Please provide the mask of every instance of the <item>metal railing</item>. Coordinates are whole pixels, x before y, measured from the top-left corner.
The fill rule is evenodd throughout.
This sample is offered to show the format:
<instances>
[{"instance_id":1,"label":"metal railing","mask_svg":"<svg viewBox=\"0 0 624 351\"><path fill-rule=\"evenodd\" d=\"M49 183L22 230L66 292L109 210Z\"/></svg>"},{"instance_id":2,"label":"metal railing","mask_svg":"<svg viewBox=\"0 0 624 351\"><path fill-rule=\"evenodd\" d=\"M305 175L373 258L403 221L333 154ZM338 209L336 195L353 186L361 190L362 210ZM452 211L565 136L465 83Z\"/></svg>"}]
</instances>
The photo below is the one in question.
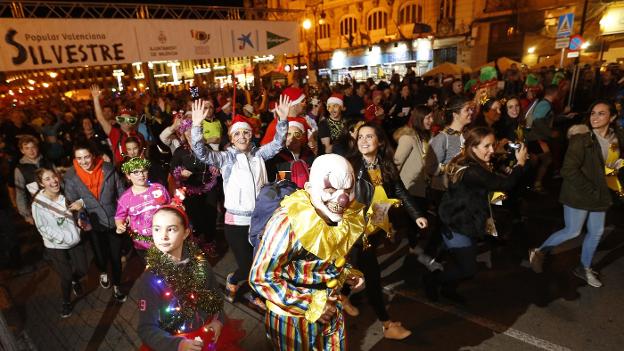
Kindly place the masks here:
<instances>
[{"instance_id":1,"label":"metal railing","mask_svg":"<svg viewBox=\"0 0 624 351\"><path fill-rule=\"evenodd\" d=\"M71 18L94 19L111 18L134 19L202 19L225 20L278 20L289 21L298 20L303 14L303 10L295 10L268 8L250 8L190 5L152 4L76 3L66 2L27 1L16 1L12 2L0 2L0 18Z\"/></svg>"}]
</instances>

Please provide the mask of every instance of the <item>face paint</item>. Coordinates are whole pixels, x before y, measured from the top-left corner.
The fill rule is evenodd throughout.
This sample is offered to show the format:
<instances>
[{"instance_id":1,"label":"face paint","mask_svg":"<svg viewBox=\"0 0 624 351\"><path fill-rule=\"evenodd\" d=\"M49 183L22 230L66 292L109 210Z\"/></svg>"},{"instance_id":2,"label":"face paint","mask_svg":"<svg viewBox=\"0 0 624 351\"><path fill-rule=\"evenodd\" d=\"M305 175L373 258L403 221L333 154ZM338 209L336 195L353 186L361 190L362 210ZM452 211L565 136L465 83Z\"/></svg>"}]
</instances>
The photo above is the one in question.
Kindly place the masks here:
<instances>
[{"instance_id":1,"label":"face paint","mask_svg":"<svg viewBox=\"0 0 624 351\"><path fill-rule=\"evenodd\" d=\"M311 201L314 207L330 220L334 222L341 222L344 211L354 201L354 175L353 170L349 162L344 158L335 154L326 154L316 158L311 168L309 181L306 185L306 190L310 195Z\"/></svg>"}]
</instances>

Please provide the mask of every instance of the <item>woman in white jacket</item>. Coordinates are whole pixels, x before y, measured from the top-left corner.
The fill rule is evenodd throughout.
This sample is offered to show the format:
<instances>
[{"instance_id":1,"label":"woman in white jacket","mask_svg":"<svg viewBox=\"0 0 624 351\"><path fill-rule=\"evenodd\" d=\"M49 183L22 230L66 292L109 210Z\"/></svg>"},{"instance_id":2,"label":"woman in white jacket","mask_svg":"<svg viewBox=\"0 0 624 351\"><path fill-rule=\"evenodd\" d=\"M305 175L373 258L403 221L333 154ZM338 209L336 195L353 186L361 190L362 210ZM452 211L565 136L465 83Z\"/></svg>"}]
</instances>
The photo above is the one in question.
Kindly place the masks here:
<instances>
[{"instance_id":1,"label":"woman in white jacket","mask_svg":"<svg viewBox=\"0 0 624 351\"><path fill-rule=\"evenodd\" d=\"M223 179L225 216L224 234L229 246L233 253L238 267L236 271L229 274L226 279L226 300L233 302L240 284L247 281L253 257L253 249L248 239L249 227L257 196L262 186L268 182L265 161L274 157L285 145L288 122L287 118L290 110L290 100L287 96L282 95L276 109L279 120L276 126L276 134L271 142L260 147L255 147L252 142L253 134L251 125L243 116L235 115L229 128L228 134L232 145L224 151L215 151L207 146L203 137L202 122L207 115L206 102L198 100L193 103L192 112L192 126L191 131L192 149L197 159L206 164L214 166L220 169ZM252 301L260 308L265 305L255 297Z\"/></svg>"},{"instance_id":2,"label":"woman in white jacket","mask_svg":"<svg viewBox=\"0 0 624 351\"><path fill-rule=\"evenodd\" d=\"M59 175L53 169L41 168L36 171L36 180L40 189L34 198L31 206L34 222L43 240L44 245L53 265L60 277L62 297L62 307L61 318L68 318L72 312L72 308L70 295L72 290L77 295L82 293L80 279L87 273L87 260L84 248L80 241L80 227L87 224L75 219L72 210L78 206L77 204L69 205L61 190L61 183Z\"/></svg>"}]
</instances>

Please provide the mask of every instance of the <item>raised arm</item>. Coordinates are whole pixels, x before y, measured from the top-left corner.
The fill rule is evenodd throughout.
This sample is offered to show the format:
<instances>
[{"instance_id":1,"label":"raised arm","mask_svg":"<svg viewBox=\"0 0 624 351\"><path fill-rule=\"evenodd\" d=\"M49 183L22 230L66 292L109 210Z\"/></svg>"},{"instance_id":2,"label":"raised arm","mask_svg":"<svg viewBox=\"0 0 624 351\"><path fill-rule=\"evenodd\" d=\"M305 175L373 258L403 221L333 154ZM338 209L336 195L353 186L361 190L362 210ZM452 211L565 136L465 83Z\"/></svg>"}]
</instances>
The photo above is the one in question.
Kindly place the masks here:
<instances>
[{"instance_id":1,"label":"raised arm","mask_svg":"<svg viewBox=\"0 0 624 351\"><path fill-rule=\"evenodd\" d=\"M286 95L281 95L276 109L276 113L278 116L278 120L276 126L276 132L272 141L262 146L256 154L265 160L273 158L285 145L288 128L288 116L290 99Z\"/></svg>"},{"instance_id":2,"label":"raised arm","mask_svg":"<svg viewBox=\"0 0 624 351\"><path fill-rule=\"evenodd\" d=\"M100 95L100 91L98 85L92 85L90 90L93 99L94 109L97 121L101 126L106 135L109 135L112 128L111 122L106 119L103 114L99 99Z\"/></svg>"},{"instance_id":3,"label":"raised arm","mask_svg":"<svg viewBox=\"0 0 624 351\"><path fill-rule=\"evenodd\" d=\"M191 140L191 148L193 152L199 160L207 164L216 166L217 168L221 168L226 159L226 152L215 151L207 146L203 138L203 132L202 123L208 112L205 108L207 102L200 99L193 102L192 107L192 117Z\"/></svg>"}]
</instances>

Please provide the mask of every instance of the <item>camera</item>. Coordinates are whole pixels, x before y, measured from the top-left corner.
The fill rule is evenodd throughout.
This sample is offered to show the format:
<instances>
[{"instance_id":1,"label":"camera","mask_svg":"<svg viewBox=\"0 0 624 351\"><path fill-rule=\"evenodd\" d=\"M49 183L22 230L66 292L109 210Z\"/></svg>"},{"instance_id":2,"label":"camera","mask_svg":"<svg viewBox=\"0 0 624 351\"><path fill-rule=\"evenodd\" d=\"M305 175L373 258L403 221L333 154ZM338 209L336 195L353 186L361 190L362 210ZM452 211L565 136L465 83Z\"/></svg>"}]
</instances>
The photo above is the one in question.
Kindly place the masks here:
<instances>
[{"instance_id":1,"label":"camera","mask_svg":"<svg viewBox=\"0 0 624 351\"><path fill-rule=\"evenodd\" d=\"M510 148L514 150L519 150L523 144L519 143L510 142L506 145Z\"/></svg>"}]
</instances>

